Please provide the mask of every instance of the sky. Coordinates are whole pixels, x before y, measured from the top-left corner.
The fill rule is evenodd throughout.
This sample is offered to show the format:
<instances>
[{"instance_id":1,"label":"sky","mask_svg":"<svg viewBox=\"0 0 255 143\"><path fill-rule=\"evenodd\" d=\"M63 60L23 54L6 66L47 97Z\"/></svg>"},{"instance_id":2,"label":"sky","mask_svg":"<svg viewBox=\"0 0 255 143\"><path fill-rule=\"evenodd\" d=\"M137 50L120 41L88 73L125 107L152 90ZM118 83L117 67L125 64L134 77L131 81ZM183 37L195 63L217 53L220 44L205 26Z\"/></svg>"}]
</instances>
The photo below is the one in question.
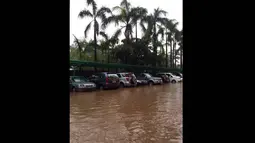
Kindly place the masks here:
<instances>
[{"instance_id":1,"label":"sky","mask_svg":"<svg viewBox=\"0 0 255 143\"><path fill-rule=\"evenodd\" d=\"M182 28L183 19L182 14L182 0L128 0L131 4L134 7L138 6L143 7L147 9L149 14L151 13L158 7L168 12L169 13L165 16L170 19L175 19L179 22L178 29L181 30ZM90 18L86 18L82 19L78 18L78 16L79 12L85 8L91 11L91 6L87 7L86 0L70 0L70 45L73 43L74 39L73 34L79 39L84 39L84 31L87 25L92 19ZM119 6L122 0L94 0L97 4L98 9L103 6L109 7L111 9L115 6ZM113 34L117 29L114 24L110 24L105 31L111 38ZM88 34L86 40L88 41L93 38L93 28L91 25L91 29L88 32ZM141 31L139 25L138 28L138 37L141 37ZM120 38L121 39L125 38L124 37L123 33ZM99 25L101 24L100 19L99 21Z\"/></svg>"}]
</instances>

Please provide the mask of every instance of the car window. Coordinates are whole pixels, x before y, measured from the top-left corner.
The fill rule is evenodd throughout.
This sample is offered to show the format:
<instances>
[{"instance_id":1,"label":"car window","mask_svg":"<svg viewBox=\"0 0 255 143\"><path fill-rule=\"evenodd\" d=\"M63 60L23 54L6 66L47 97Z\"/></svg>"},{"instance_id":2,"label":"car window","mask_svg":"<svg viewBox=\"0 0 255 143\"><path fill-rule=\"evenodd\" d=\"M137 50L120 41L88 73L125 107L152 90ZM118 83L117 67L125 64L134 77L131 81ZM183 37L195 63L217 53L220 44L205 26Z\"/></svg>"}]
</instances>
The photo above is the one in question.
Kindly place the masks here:
<instances>
[{"instance_id":1,"label":"car window","mask_svg":"<svg viewBox=\"0 0 255 143\"><path fill-rule=\"evenodd\" d=\"M108 77L118 77L118 75L116 74L108 74Z\"/></svg>"},{"instance_id":2,"label":"car window","mask_svg":"<svg viewBox=\"0 0 255 143\"><path fill-rule=\"evenodd\" d=\"M71 79L75 82L87 82L88 80L86 78L82 77L74 77Z\"/></svg>"},{"instance_id":3,"label":"car window","mask_svg":"<svg viewBox=\"0 0 255 143\"><path fill-rule=\"evenodd\" d=\"M102 79L106 76L103 74L99 74L98 77Z\"/></svg>"},{"instance_id":4,"label":"car window","mask_svg":"<svg viewBox=\"0 0 255 143\"><path fill-rule=\"evenodd\" d=\"M146 73L145 76L149 78L152 77L150 74Z\"/></svg>"},{"instance_id":5,"label":"car window","mask_svg":"<svg viewBox=\"0 0 255 143\"><path fill-rule=\"evenodd\" d=\"M125 73L121 75L124 77L131 77L135 75L131 73L130 73Z\"/></svg>"},{"instance_id":6,"label":"car window","mask_svg":"<svg viewBox=\"0 0 255 143\"><path fill-rule=\"evenodd\" d=\"M121 75L119 74L117 74L120 79L121 77Z\"/></svg>"}]
</instances>

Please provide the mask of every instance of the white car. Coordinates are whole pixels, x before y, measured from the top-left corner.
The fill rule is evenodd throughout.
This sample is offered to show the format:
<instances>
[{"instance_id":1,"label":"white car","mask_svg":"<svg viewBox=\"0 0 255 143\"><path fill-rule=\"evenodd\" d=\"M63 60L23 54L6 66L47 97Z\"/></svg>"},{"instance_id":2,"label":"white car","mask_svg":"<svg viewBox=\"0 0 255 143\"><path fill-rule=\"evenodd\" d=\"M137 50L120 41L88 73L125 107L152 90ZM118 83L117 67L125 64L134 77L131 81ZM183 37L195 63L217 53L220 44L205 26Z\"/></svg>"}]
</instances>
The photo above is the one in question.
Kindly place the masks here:
<instances>
[{"instance_id":1,"label":"white car","mask_svg":"<svg viewBox=\"0 0 255 143\"><path fill-rule=\"evenodd\" d=\"M178 76L173 75L175 74L170 73L166 73L166 76L167 74L170 79L171 84L172 83L181 82L182 80L182 78Z\"/></svg>"}]
</instances>

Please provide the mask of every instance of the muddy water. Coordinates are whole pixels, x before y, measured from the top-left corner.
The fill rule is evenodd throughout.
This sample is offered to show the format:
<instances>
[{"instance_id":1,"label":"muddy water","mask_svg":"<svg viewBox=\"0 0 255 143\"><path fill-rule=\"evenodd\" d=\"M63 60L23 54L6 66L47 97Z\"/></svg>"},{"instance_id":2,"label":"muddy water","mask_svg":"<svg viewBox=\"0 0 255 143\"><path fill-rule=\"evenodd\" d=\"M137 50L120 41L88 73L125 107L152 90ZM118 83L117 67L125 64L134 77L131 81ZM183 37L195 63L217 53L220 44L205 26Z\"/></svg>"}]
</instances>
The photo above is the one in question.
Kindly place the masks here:
<instances>
[{"instance_id":1,"label":"muddy water","mask_svg":"<svg viewBox=\"0 0 255 143\"><path fill-rule=\"evenodd\" d=\"M151 87L147 86L134 88L129 88L113 90L108 90L92 92L75 93L71 93L70 100L70 143L77 143L130 143L134 142L139 143L148 143L152 142L159 143L177 143L182 142L182 84L180 83L174 84L156 85Z\"/></svg>"}]
</instances>

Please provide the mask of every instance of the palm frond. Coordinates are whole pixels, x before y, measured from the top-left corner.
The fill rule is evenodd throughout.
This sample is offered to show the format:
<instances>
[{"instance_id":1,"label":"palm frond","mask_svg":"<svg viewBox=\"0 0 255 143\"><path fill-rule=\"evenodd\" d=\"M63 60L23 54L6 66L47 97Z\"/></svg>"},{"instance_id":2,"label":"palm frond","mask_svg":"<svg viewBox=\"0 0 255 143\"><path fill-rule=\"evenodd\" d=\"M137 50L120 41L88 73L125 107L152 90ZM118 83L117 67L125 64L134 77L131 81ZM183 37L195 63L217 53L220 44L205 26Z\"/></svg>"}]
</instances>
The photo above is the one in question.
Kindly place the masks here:
<instances>
[{"instance_id":1,"label":"palm frond","mask_svg":"<svg viewBox=\"0 0 255 143\"><path fill-rule=\"evenodd\" d=\"M120 6L125 7L125 8L128 12L131 6L131 4L126 0L122 0L120 4Z\"/></svg>"},{"instance_id":2,"label":"palm frond","mask_svg":"<svg viewBox=\"0 0 255 143\"><path fill-rule=\"evenodd\" d=\"M101 25L103 30L104 29L109 25L109 24L114 22L118 24L118 20L115 19L117 18L113 15L111 16L110 16L102 21L102 25Z\"/></svg>"},{"instance_id":3,"label":"palm frond","mask_svg":"<svg viewBox=\"0 0 255 143\"><path fill-rule=\"evenodd\" d=\"M87 6L92 5L93 13L93 15L96 15L97 7L97 5L95 1L93 0L87 0L87 5L89 5Z\"/></svg>"},{"instance_id":4,"label":"palm frond","mask_svg":"<svg viewBox=\"0 0 255 143\"><path fill-rule=\"evenodd\" d=\"M156 21L163 25L167 25L166 24L168 20L167 18L163 18L159 17L155 19L157 20Z\"/></svg>"},{"instance_id":5,"label":"palm frond","mask_svg":"<svg viewBox=\"0 0 255 143\"><path fill-rule=\"evenodd\" d=\"M143 23L140 23L140 27L141 27L143 33L147 32L146 31L146 29Z\"/></svg>"},{"instance_id":6,"label":"palm frond","mask_svg":"<svg viewBox=\"0 0 255 143\"><path fill-rule=\"evenodd\" d=\"M93 17L93 16L89 10L83 9L85 10L80 11L80 12L78 16L78 17L83 18L87 16L88 17Z\"/></svg>"},{"instance_id":7,"label":"palm frond","mask_svg":"<svg viewBox=\"0 0 255 143\"><path fill-rule=\"evenodd\" d=\"M123 8L119 6L116 6L112 8L112 11L120 10L119 11L123 10Z\"/></svg>"},{"instance_id":8,"label":"palm frond","mask_svg":"<svg viewBox=\"0 0 255 143\"><path fill-rule=\"evenodd\" d=\"M117 30L113 35L111 39L116 39L120 36L122 28L121 28ZM124 28L124 27L123 26L123 28Z\"/></svg>"},{"instance_id":9,"label":"palm frond","mask_svg":"<svg viewBox=\"0 0 255 143\"><path fill-rule=\"evenodd\" d=\"M102 14L108 13L112 14L112 11L108 8L103 6L98 10L96 15L99 16Z\"/></svg>"},{"instance_id":10,"label":"palm frond","mask_svg":"<svg viewBox=\"0 0 255 143\"><path fill-rule=\"evenodd\" d=\"M162 40L164 37L164 29L161 27L159 27L159 29L157 33L157 37L160 33Z\"/></svg>"},{"instance_id":11,"label":"palm frond","mask_svg":"<svg viewBox=\"0 0 255 143\"><path fill-rule=\"evenodd\" d=\"M162 14L165 16L167 15L167 11L160 9L158 10L159 16Z\"/></svg>"},{"instance_id":12,"label":"palm frond","mask_svg":"<svg viewBox=\"0 0 255 143\"><path fill-rule=\"evenodd\" d=\"M102 31L101 30L100 35L106 39L104 40L108 40L109 38L109 36L104 32Z\"/></svg>"},{"instance_id":13,"label":"palm frond","mask_svg":"<svg viewBox=\"0 0 255 143\"><path fill-rule=\"evenodd\" d=\"M84 32L85 38L87 37L87 33L88 31L91 27L92 20L87 26Z\"/></svg>"}]
</instances>

